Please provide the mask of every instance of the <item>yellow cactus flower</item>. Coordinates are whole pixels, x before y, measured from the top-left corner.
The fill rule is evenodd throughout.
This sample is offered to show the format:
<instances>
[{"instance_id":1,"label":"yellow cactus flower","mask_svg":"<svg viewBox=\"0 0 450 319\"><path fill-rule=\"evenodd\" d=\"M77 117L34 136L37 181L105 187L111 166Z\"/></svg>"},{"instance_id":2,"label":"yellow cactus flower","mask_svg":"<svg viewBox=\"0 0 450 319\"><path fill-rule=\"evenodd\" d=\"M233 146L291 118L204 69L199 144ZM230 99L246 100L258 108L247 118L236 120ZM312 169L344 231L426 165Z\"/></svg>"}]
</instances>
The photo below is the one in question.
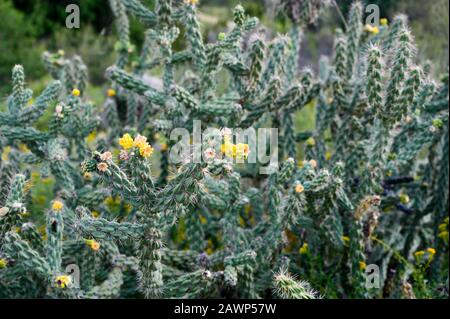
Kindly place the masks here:
<instances>
[{"instance_id":1,"label":"yellow cactus flower","mask_svg":"<svg viewBox=\"0 0 450 319\"><path fill-rule=\"evenodd\" d=\"M75 88L75 89L72 90L72 95L76 97L80 96L81 93L80 90Z\"/></svg>"},{"instance_id":2,"label":"yellow cactus flower","mask_svg":"<svg viewBox=\"0 0 450 319\"><path fill-rule=\"evenodd\" d=\"M378 27L376 26L375 25L372 29L372 34L378 34L380 31Z\"/></svg>"},{"instance_id":3,"label":"yellow cactus flower","mask_svg":"<svg viewBox=\"0 0 450 319\"><path fill-rule=\"evenodd\" d=\"M424 255L426 253L423 251L416 251L414 254L414 255L417 259L421 259Z\"/></svg>"},{"instance_id":4,"label":"yellow cactus flower","mask_svg":"<svg viewBox=\"0 0 450 319\"><path fill-rule=\"evenodd\" d=\"M364 261L360 261L359 264L360 271L361 270L365 270L367 266L365 262Z\"/></svg>"},{"instance_id":5,"label":"yellow cactus flower","mask_svg":"<svg viewBox=\"0 0 450 319\"><path fill-rule=\"evenodd\" d=\"M311 147L314 146L315 146L316 143L314 138L313 137L309 137L306 141L306 144Z\"/></svg>"},{"instance_id":6,"label":"yellow cactus flower","mask_svg":"<svg viewBox=\"0 0 450 319\"><path fill-rule=\"evenodd\" d=\"M308 245L309 244L305 243L300 247L299 252L299 253L303 255L307 253L308 251Z\"/></svg>"},{"instance_id":7,"label":"yellow cactus flower","mask_svg":"<svg viewBox=\"0 0 450 319\"><path fill-rule=\"evenodd\" d=\"M221 152L226 156L232 158L230 157L234 157L235 149L235 145L231 143L225 143L221 145Z\"/></svg>"},{"instance_id":8,"label":"yellow cactus flower","mask_svg":"<svg viewBox=\"0 0 450 319\"><path fill-rule=\"evenodd\" d=\"M431 255L435 255L436 254L436 250L433 248L427 248L427 252Z\"/></svg>"},{"instance_id":9,"label":"yellow cactus flower","mask_svg":"<svg viewBox=\"0 0 450 319\"><path fill-rule=\"evenodd\" d=\"M147 138L144 136L138 134L134 139L133 145L136 147L141 148L146 146L147 144Z\"/></svg>"},{"instance_id":10,"label":"yellow cactus flower","mask_svg":"<svg viewBox=\"0 0 450 319\"><path fill-rule=\"evenodd\" d=\"M65 275L61 275L56 277L55 281L58 286L63 289L67 288L71 283L72 281L70 276Z\"/></svg>"},{"instance_id":11,"label":"yellow cactus flower","mask_svg":"<svg viewBox=\"0 0 450 319\"><path fill-rule=\"evenodd\" d=\"M6 146L3 151L2 156L2 161L6 161L8 160L8 156L11 151L11 147L10 146Z\"/></svg>"},{"instance_id":12,"label":"yellow cactus flower","mask_svg":"<svg viewBox=\"0 0 450 319\"><path fill-rule=\"evenodd\" d=\"M238 143L239 144L235 145L235 149L234 153L235 157L240 158L247 158L250 152L249 146L248 144Z\"/></svg>"},{"instance_id":13,"label":"yellow cactus flower","mask_svg":"<svg viewBox=\"0 0 450 319\"><path fill-rule=\"evenodd\" d=\"M113 89L108 89L107 94L108 97L114 97L116 95L116 91Z\"/></svg>"},{"instance_id":14,"label":"yellow cactus flower","mask_svg":"<svg viewBox=\"0 0 450 319\"><path fill-rule=\"evenodd\" d=\"M443 231L439 233L438 236L440 238L446 242L449 242L449 232L447 231Z\"/></svg>"},{"instance_id":15,"label":"yellow cactus flower","mask_svg":"<svg viewBox=\"0 0 450 319\"><path fill-rule=\"evenodd\" d=\"M186 4L194 6L198 4L199 2L199 0L184 0L185 4Z\"/></svg>"},{"instance_id":16,"label":"yellow cactus flower","mask_svg":"<svg viewBox=\"0 0 450 319\"><path fill-rule=\"evenodd\" d=\"M100 243L99 243L96 241L92 239L88 240L85 240L85 243L94 251L98 251L100 248Z\"/></svg>"},{"instance_id":17,"label":"yellow cactus flower","mask_svg":"<svg viewBox=\"0 0 450 319\"><path fill-rule=\"evenodd\" d=\"M350 238L347 236L342 236L342 239L345 245L348 245L350 241Z\"/></svg>"},{"instance_id":18,"label":"yellow cactus flower","mask_svg":"<svg viewBox=\"0 0 450 319\"><path fill-rule=\"evenodd\" d=\"M59 212L64 208L64 204L60 201L59 200L55 200L52 205L52 209L57 212Z\"/></svg>"},{"instance_id":19,"label":"yellow cactus flower","mask_svg":"<svg viewBox=\"0 0 450 319\"><path fill-rule=\"evenodd\" d=\"M91 180L92 178L92 173L88 172L86 172L83 174L83 178L86 180Z\"/></svg>"},{"instance_id":20,"label":"yellow cactus flower","mask_svg":"<svg viewBox=\"0 0 450 319\"><path fill-rule=\"evenodd\" d=\"M406 194L400 194L399 199L402 204L408 204L410 201L410 199L408 195Z\"/></svg>"},{"instance_id":21,"label":"yellow cactus flower","mask_svg":"<svg viewBox=\"0 0 450 319\"><path fill-rule=\"evenodd\" d=\"M167 143L161 143L160 145L160 149L162 152L166 152L168 150L168 146Z\"/></svg>"},{"instance_id":22,"label":"yellow cactus flower","mask_svg":"<svg viewBox=\"0 0 450 319\"><path fill-rule=\"evenodd\" d=\"M312 168L316 168L317 166L317 161L313 159L309 161L309 165L310 164Z\"/></svg>"},{"instance_id":23,"label":"yellow cactus flower","mask_svg":"<svg viewBox=\"0 0 450 319\"><path fill-rule=\"evenodd\" d=\"M380 24L383 26L387 26L389 22L387 18L381 18L380 20Z\"/></svg>"},{"instance_id":24,"label":"yellow cactus flower","mask_svg":"<svg viewBox=\"0 0 450 319\"><path fill-rule=\"evenodd\" d=\"M101 212L96 211L92 211L91 214L92 217L95 218L99 218L101 214L99 213Z\"/></svg>"},{"instance_id":25,"label":"yellow cactus flower","mask_svg":"<svg viewBox=\"0 0 450 319\"><path fill-rule=\"evenodd\" d=\"M298 194L302 193L304 190L304 186L302 184L298 183L295 187L295 192Z\"/></svg>"},{"instance_id":26,"label":"yellow cactus flower","mask_svg":"<svg viewBox=\"0 0 450 319\"><path fill-rule=\"evenodd\" d=\"M139 151L140 155L146 158L151 156L153 152L153 149L151 145L147 144L144 146L139 148Z\"/></svg>"},{"instance_id":27,"label":"yellow cactus flower","mask_svg":"<svg viewBox=\"0 0 450 319\"><path fill-rule=\"evenodd\" d=\"M122 148L127 149L129 149L133 147L134 145L134 141L130 134L126 133L127 134L124 134L122 138L119 139L119 144Z\"/></svg>"},{"instance_id":28,"label":"yellow cactus flower","mask_svg":"<svg viewBox=\"0 0 450 319\"><path fill-rule=\"evenodd\" d=\"M206 217L205 217L202 215L200 215L199 219L202 225L203 223L203 225L207 224L207 220Z\"/></svg>"},{"instance_id":29,"label":"yellow cactus flower","mask_svg":"<svg viewBox=\"0 0 450 319\"><path fill-rule=\"evenodd\" d=\"M6 267L8 263L6 259L2 258L0 260L0 269L2 269L6 268Z\"/></svg>"},{"instance_id":30,"label":"yellow cactus flower","mask_svg":"<svg viewBox=\"0 0 450 319\"><path fill-rule=\"evenodd\" d=\"M19 145L19 149L23 152L25 153L29 153L30 151L30 150L24 143L20 143Z\"/></svg>"}]
</instances>

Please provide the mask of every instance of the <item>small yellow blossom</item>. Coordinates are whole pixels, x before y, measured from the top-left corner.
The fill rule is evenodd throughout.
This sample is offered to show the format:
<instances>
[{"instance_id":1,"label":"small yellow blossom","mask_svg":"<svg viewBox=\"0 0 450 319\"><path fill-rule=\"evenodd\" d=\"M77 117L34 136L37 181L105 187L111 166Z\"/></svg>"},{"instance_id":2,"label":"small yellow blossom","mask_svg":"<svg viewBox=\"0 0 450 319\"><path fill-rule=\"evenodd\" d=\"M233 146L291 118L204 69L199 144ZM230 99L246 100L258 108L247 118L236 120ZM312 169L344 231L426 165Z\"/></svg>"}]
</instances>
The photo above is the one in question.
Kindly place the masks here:
<instances>
[{"instance_id":1,"label":"small yellow blossom","mask_svg":"<svg viewBox=\"0 0 450 319\"><path fill-rule=\"evenodd\" d=\"M57 212L60 212L62 210L64 206L62 202L58 200L55 200L52 205L52 209Z\"/></svg>"},{"instance_id":2,"label":"small yellow blossom","mask_svg":"<svg viewBox=\"0 0 450 319\"><path fill-rule=\"evenodd\" d=\"M116 91L113 89L108 89L107 94L108 97L114 97L116 95Z\"/></svg>"},{"instance_id":3,"label":"small yellow blossom","mask_svg":"<svg viewBox=\"0 0 450 319\"><path fill-rule=\"evenodd\" d=\"M436 250L433 248L427 248L427 252L432 255L435 255L436 254Z\"/></svg>"},{"instance_id":4,"label":"small yellow blossom","mask_svg":"<svg viewBox=\"0 0 450 319\"><path fill-rule=\"evenodd\" d=\"M66 275L62 275L57 277L56 277L55 281L59 287L63 289L67 287L71 284L71 277Z\"/></svg>"},{"instance_id":5,"label":"small yellow blossom","mask_svg":"<svg viewBox=\"0 0 450 319\"><path fill-rule=\"evenodd\" d=\"M161 143L160 146L160 148L162 152L166 152L168 150L168 146L167 143Z\"/></svg>"},{"instance_id":6,"label":"small yellow blossom","mask_svg":"<svg viewBox=\"0 0 450 319\"><path fill-rule=\"evenodd\" d=\"M97 136L97 132L94 131L92 132L86 137L86 141L89 143L93 142L96 138Z\"/></svg>"},{"instance_id":7,"label":"small yellow blossom","mask_svg":"<svg viewBox=\"0 0 450 319\"><path fill-rule=\"evenodd\" d=\"M360 261L359 264L360 271L361 270L365 270L367 266L365 262L364 261Z\"/></svg>"},{"instance_id":8,"label":"small yellow blossom","mask_svg":"<svg viewBox=\"0 0 450 319\"><path fill-rule=\"evenodd\" d=\"M423 251L416 251L414 254L417 259L419 259L426 253Z\"/></svg>"},{"instance_id":9,"label":"small yellow blossom","mask_svg":"<svg viewBox=\"0 0 450 319\"><path fill-rule=\"evenodd\" d=\"M379 28L377 26L373 26L369 24L366 24L364 27L364 31L374 34L378 34L379 32Z\"/></svg>"},{"instance_id":10,"label":"small yellow blossom","mask_svg":"<svg viewBox=\"0 0 450 319\"><path fill-rule=\"evenodd\" d=\"M146 144L146 145L140 148L139 151L141 156L146 157L150 157L152 155L153 151L153 149L151 145Z\"/></svg>"},{"instance_id":11,"label":"small yellow blossom","mask_svg":"<svg viewBox=\"0 0 450 319\"><path fill-rule=\"evenodd\" d=\"M147 144L147 138L144 136L138 134L135 138L133 144L135 147L142 148L146 146Z\"/></svg>"},{"instance_id":12,"label":"small yellow blossom","mask_svg":"<svg viewBox=\"0 0 450 319\"><path fill-rule=\"evenodd\" d=\"M315 146L316 143L314 138L313 137L309 137L306 141L306 144L311 147L314 146Z\"/></svg>"},{"instance_id":13,"label":"small yellow blossom","mask_svg":"<svg viewBox=\"0 0 450 319\"><path fill-rule=\"evenodd\" d=\"M7 161L8 160L8 156L11 151L11 147L10 146L6 146L3 151L2 155L2 159L3 161Z\"/></svg>"},{"instance_id":14,"label":"small yellow blossom","mask_svg":"<svg viewBox=\"0 0 450 319\"><path fill-rule=\"evenodd\" d=\"M8 263L6 259L1 258L0 261L0 269L2 269L6 268L6 267Z\"/></svg>"},{"instance_id":15,"label":"small yellow blossom","mask_svg":"<svg viewBox=\"0 0 450 319\"><path fill-rule=\"evenodd\" d=\"M305 243L300 247L299 252L299 253L303 255L307 253L308 251L308 245L309 244Z\"/></svg>"},{"instance_id":16,"label":"small yellow blossom","mask_svg":"<svg viewBox=\"0 0 450 319\"><path fill-rule=\"evenodd\" d=\"M299 194L303 192L304 190L304 186L302 184L298 183L295 187L295 192Z\"/></svg>"},{"instance_id":17,"label":"small yellow blossom","mask_svg":"<svg viewBox=\"0 0 450 319\"><path fill-rule=\"evenodd\" d=\"M408 195L406 194L400 194L399 199L402 204L408 204L410 201L410 199Z\"/></svg>"},{"instance_id":18,"label":"small yellow blossom","mask_svg":"<svg viewBox=\"0 0 450 319\"><path fill-rule=\"evenodd\" d=\"M238 143L239 144L235 145L235 152L234 156L240 158L247 158L250 152L249 146L248 144Z\"/></svg>"},{"instance_id":19,"label":"small yellow blossom","mask_svg":"<svg viewBox=\"0 0 450 319\"><path fill-rule=\"evenodd\" d=\"M96 211L92 211L91 214L92 217L95 218L99 218L100 216L100 212Z\"/></svg>"},{"instance_id":20,"label":"small yellow blossom","mask_svg":"<svg viewBox=\"0 0 450 319\"><path fill-rule=\"evenodd\" d=\"M325 155L325 159L328 161L331 159L332 155L333 154L329 151L327 151Z\"/></svg>"},{"instance_id":21,"label":"small yellow blossom","mask_svg":"<svg viewBox=\"0 0 450 319\"><path fill-rule=\"evenodd\" d=\"M134 145L134 141L130 134L126 133L128 134L124 134L123 137L119 139L119 145L123 147L121 148L128 149L129 149L133 147Z\"/></svg>"},{"instance_id":22,"label":"small yellow blossom","mask_svg":"<svg viewBox=\"0 0 450 319\"><path fill-rule=\"evenodd\" d=\"M91 180L92 178L92 173L88 172L86 172L83 174L83 178L86 180Z\"/></svg>"},{"instance_id":23,"label":"small yellow blossom","mask_svg":"<svg viewBox=\"0 0 450 319\"><path fill-rule=\"evenodd\" d=\"M225 143L221 145L221 152L226 156L232 158L230 157L234 157L235 151L235 146L234 144L225 142Z\"/></svg>"},{"instance_id":24,"label":"small yellow blossom","mask_svg":"<svg viewBox=\"0 0 450 319\"><path fill-rule=\"evenodd\" d=\"M345 245L348 245L350 241L350 238L347 236L342 236L342 239Z\"/></svg>"},{"instance_id":25,"label":"small yellow blossom","mask_svg":"<svg viewBox=\"0 0 450 319\"><path fill-rule=\"evenodd\" d=\"M22 143L19 144L19 148L22 152L27 153L31 152L30 151L30 150L27 146L26 144Z\"/></svg>"},{"instance_id":26,"label":"small yellow blossom","mask_svg":"<svg viewBox=\"0 0 450 319\"><path fill-rule=\"evenodd\" d=\"M380 24L383 26L387 26L388 24L388 19L386 18L381 18L380 20Z\"/></svg>"},{"instance_id":27,"label":"small yellow blossom","mask_svg":"<svg viewBox=\"0 0 450 319\"><path fill-rule=\"evenodd\" d=\"M199 2L199 0L184 0L185 4L186 4L194 6L198 4Z\"/></svg>"},{"instance_id":28,"label":"small yellow blossom","mask_svg":"<svg viewBox=\"0 0 450 319\"><path fill-rule=\"evenodd\" d=\"M81 93L80 90L75 88L75 89L72 90L72 95L76 97L80 96Z\"/></svg>"},{"instance_id":29,"label":"small yellow blossom","mask_svg":"<svg viewBox=\"0 0 450 319\"><path fill-rule=\"evenodd\" d=\"M100 243L99 243L96 241L92 239L88 240L85 240L85 242L92 250L97 251L100 249Z\"/></svg>"},{"instance_id":30,"label":"small yellow blossom","mask_svg":"<svg viewBox=\"0 0 450 319\"><path fill-rule=\"evenodd\" d=\"M449 242L449 232L445 230L445 231L440 232L438 235L438 237L445 241L445 242Z\"/></svg>"}]
</instances>

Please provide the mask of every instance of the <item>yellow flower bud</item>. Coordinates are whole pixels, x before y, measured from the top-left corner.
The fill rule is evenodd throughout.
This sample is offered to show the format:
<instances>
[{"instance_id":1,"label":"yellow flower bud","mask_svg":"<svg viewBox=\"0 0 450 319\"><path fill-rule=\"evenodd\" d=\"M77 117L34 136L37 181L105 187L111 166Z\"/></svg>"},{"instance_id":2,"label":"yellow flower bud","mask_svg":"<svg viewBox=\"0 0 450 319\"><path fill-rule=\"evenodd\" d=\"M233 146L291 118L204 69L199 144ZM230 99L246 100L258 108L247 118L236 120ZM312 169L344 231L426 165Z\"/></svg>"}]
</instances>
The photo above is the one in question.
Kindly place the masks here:
<instances>
[{"instance_id":1,"label":"yellow flower bud","mask_svg":"<svg viewBox=\"0 0 450 319\"><path fill-rule=\"evenodd\" d=\"M113 89L108 89L107 94L108 97L112 97L116 96L116 91Z\"/></svg>"},{"instance_id":2,"label":"yellow flower bud","mask_svg":"<svg viewBox=\"0 0 450 319\"><path fill-rule=\"evenodd\" d=\"M79 89L73 89L72 91L72 95L76 97L80 96L81 93Z\"/></svg>"},{"instance_id":3,"label":"yellow flower bud","mask_svg":"<svg viewBox=\"0 0 450 319\"><path fill-rule=\"evenodd\" d=\"M60 212L62 210L64 206L62 202L58 200L55 200L52 205L52 209L57 212Z\"/></svg>"}]
</instances>

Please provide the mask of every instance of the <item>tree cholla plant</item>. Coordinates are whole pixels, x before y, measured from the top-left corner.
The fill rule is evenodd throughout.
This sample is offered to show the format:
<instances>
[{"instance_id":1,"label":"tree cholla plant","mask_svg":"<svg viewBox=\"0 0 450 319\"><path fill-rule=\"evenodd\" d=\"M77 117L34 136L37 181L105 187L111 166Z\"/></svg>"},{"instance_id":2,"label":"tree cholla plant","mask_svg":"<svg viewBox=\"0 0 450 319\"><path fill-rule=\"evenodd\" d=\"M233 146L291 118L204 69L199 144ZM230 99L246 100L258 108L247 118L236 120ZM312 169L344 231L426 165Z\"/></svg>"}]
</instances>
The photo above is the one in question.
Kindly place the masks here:
<instances>
[{"instance_id":1,"label":"tree cholla plant","mask_svg":"<svg viewBox=\"0 0 450 319\"><path fill-rule=\"evenodd\" d=\"M109 0L118 35L116 63L105 71L110 86L103 106L95 106L86 97L88 70L79 56L68 58L63 51L43 54L44 63L53 79L37 98L27 87L23 68L18 64L12 71L13 89L0 120L0 298L420 298L448 298L448 180L449 174L448 73L439 81L433 79L429 64L420 67L406 17L399 14L390 24L383 18L380 27L363 26L363 7L359 1L352 4L345 30L336 29L333 56L320 58L318 74L309 69L300 70L298 64L302 35L329 1L281 1L281 10L294 20L291 32L268 39L261 35L258 19L249 17L240 4L233 9L234 22L229 32L219 34L217 41L206 43L201 33L196 0L177 1L159 0L152 12L138 0ZM237 159L245 160L249 154L248 144L235 144L228 128L278 128L280 168L268 176L258 172L265 164L236 164ZM172 164L169 155L175 141L169 138L173 128L193 129L195 119L221 130L221 135L206 135L201 142L206 161L194 161L199 151L194 145L181 164ZM147 29L140 53L130 42L130 16L139 20ZM314 107L315 125L312 131L298 131L294 124L306 106ZM45 183L52 197L48 209L39 209L36 184ZM35 123L50 111L51 117L43 129ZM175 40L186 44L182 50L173 51ZM148 75L160 69L161 79L156 80ZM379 278L371 276L379 268Z\"/></svg>"}]
</instances>

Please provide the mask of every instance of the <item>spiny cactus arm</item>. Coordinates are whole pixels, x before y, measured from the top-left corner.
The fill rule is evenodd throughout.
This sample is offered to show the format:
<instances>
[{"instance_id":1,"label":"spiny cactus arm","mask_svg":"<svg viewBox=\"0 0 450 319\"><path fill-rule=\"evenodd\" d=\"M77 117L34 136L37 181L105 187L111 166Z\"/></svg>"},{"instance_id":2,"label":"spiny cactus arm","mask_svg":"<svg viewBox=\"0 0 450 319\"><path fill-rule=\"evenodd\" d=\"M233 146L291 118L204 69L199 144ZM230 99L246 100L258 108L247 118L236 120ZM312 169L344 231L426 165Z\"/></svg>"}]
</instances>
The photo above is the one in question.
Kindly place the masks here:
<instances>
[{"instance_id":1,"label":"spiny cactus arm","mask_svg":"<svg viewBox=\"0 0 450 319\"><path fill-rule=\"evenodd\" d=\"M28 223L23 223L20 230L20 236L29 243L31 247L40 253L43 252L44 247L44 243L43 239L39 233L37 228L36 225L30 222L26 222Z\"/></svg>"},{"instance_id":2,"label":"spiny cactus arm","mask_svg":"<svg viewBox=\"0 0 450 319\"><path fill-rule=\"evenodd\" d=\"M22 109L26 104L31 97L33 91L25 89L25 75L23 67L20 65L15 65L12 72L13 91L11 97L11 101L8 101L8 109L11 114L16 116Z\"/></svg>"},{"instance_id":3,"label":"spiny cactus arm","mask_svg":"<svg viewBox=\"0 0 450 319\"><path fill-rule=\"evenodd\" d=\"M36 100L36 102L31 106L27 108L23 108L19 114L19 123L24 124L28 124L38 119L44 113L48 106L50 102L57 100L62 85L60 81L52 81Z\"/></svg>"},{"instance_id":4,"label":"spiny cactus arm","mask_svg":"<svg viewBox=\"0 0 450 319\"><path fill-rule=\"evenodd\" d=\"M78 221L76 221L75 227L81 236L87 238L94 238L100 240L116 240L135 239L140 238L143 234L143 227L142 225L125 222L121 222L109 221L103 218L93 218L87 215L83 215Z\"/></svg>"},{"instance_id":5,"label":"spiny cactus arm","mask_svg":"<svg viewBox=\"0 0 450 319\"><path fill-rule=\"evenodd\" d=\"M247 92L248 90L247 96L250 97L254 94L258 86L262 72L263 68L263 64L265 56L266 47L264 41L258 38L253 43L249 55L249 61L250 65Z\"/></svg>"},{"instance_id":6,"label":"spiny cactus arm","mask_svg":"<svg viewBox=\"0 0 450 319\"><path fill-rule=\"evenodd\" d=\"M118 298L120 295L120 289L124 282L123 273L120 267L113 267L109 273L107 279L99 285L94 287L90 290L85 293L82 293L81 296L83 298L94 299L107 299Z\"/></svg>"},{"instance_id":7,"label":"spiny cactus arm","mask_svg":"<svg viewBox=\"0 0 450 319\"><path fill-rule=\"evenodd\" d=\"M210 271L201 269L191 273L188 273L178 278L168 282L165 287L165 296L172 298L199 298L207 293L212 287L216 279L217 273L211 273Z\"/></svg>"},{"instance_id":8,"label":"spiny cactus arm","mask_svg":"<svg viewBox=\"0 0 450 319\"><path fill-rule=\"evenodd\" d=\"M193 269L198 263L199 253L191 250L186 250L180 251L167 248L163 248L161 251L162 260L163 264L172 266L181 269Z\"/></svg>"},{"instance_id":9,"label":"spiny cactus arm","mask_svg":"<svg viewBox=\"0 0 450 319\"><path fill-rule=\"evenodd\" d=\"M185 23L186 29L187 39L189 43L192 54L193 60L194 65L197 71L202 70L206 62L206 52L201 33L199 23L197 19L196 10L195 5L187 4L185 6Z\"/></svg>"},{"instance_id":10,"label":"spiny cactus arm","mask_svg":"<svg viewBox=\"0 0 450 319\"><path fill-rule=\"evenodd\" d=\"M382 110L383 105L382 86L382 73L383 67L382 54L380 49L376 46L370 46L368 53L368 63L366 79L367 79L367 88L366 86L368 101L371 108L369 113L373 114L378 114L379 117Z\"/></svg>"},{"instance_id":11,"label":"spiny cactus arm","mask_svg":"<svg viewBox=\"0 0 450 319\"><path fill-rule=\"evenodd\" d=\"M25 176L21 174L18 174L14 176L5 205L5 206L0 208L1 209L0 220L0 244L4 239L4 235L8 232L15 229L12 228L20 226L22 219L22 214L26 212L26 208L24 204L24 198Z\"/></svg>"},{"instance_id":12,"label":"spiny cactus arm","mask_svg":"<svg viewBox=\"0 0 450 319\"><path fill-rule=\"evenodd\" d=\"M282 269L274 275L274 286L275 292L280 298L287 299L316 299L321 298L318 293L311 288L310 284L304 281L299 281L290 275L287 271Z\"/></svg>"},{"instance_id":13,"label":"spiny cactus arm","mask_svg":"<svg viewBox=\"0 0 450 319\"><path fill-rule=\"evenodd\" d=\"M26 128L3 126L0 129L0 137L3 136L9 139L14 140L18 140L25 143L32 142L44 142L48 140L49 136L47 133L40 132L32 127Z\"/></svg>"},{"instance_id":14,"label":"spiny cactus arm","mask_svg":"<svg viewBox=\"0 0 450 319\"><path fill-rule=\"evenodd\" d=\"M360 1L356 1L352 3L351 8L349 14L348 22L347 39L347 47L346 51L347 55L347 78L351 79L353 76L355 70L358 57L361 38L362 28L362 15L363 7Z\"/></svg>"},{"instance_id":15,"label":"spiny cactus arm","mask_svg":"<svg viewBox=\"0 0 450 319\"><path fill-rule=\"evenodd\" d=\"M148 27L154 27L157 23L157 19L156 14L143 5L140 0L123 0L124 4L128 12L135 16L144 24Z\"/></svg>"},{"instance_id":16,"label":"spiny cactus arm","mask_svg":"<svg viewBox=\"0 0 450 319\"><path fill-rule=\"evenodd\" d=\"M402 14L398 14L400 15L395 16L391 25L389 29L389 31L382 44L383 45L383 49L387 51L391 51L395 46L397 42L401 32L406 26L407 28L408 20L407 16L406 16Z\"/></svg>"},{"instance_id":17,"label":"spiny cactus arm","mask_svg":"<svg viewBox=\"0 0 450 319\"><path fill-rule=\"evenodd\" d=\"M116 67L109 67L106 72L106 77L115 82L119 85L136 93L144 96L152 103L159 105L165 105L165 97L162 93L151 87L147 85L137 78Z\"/></svg>"},{"instance_id":18,"label":"spiny cactus arm","mask_svg":"<svg viewBox=\"0 0 450 319\"><path fill-rule=\"evenodd\" d=\"M106 197L110 195L110 190L106 188L94 188L90 186L85 186L85 187L78 190L77 197L77 203L84 206L89 207L97 207L104 201Z\"/></svg>"},{"instance_id":19,"label":"spiny cactus arm","mask_svg":"<svg viewBox=\"0 0 450 319\"><path fill-rule=\"evenodd\" d=\"M408 29L404 28L400 32L398 43L395 53L394 64L391 73L387 91L386 101L384 109L384 112L387 122L393 124L394 122L399 120L405 115L401 109L399 104L399 100L401 96L401 89L406 77L407 72L413 53L412 54L413 49L411 43L412 42L410 33Z\"/></svg>"},{"instance_id":20,"label":"spiny cactus arm","mask_svg":"<svg viewBox=\"0 0 450 319\"><path fill-rule=\"evenodd\" d=\"M262 73L257 92L264 91L269 84L275 76L282 77L285 73L285 62L287 58L289 38L283 37L279 36L281 37L276 38L269 49L270 50L268 63L263 73Z\"/></svg>"},{"instance_id":21,"label":"spiny cactus arm","mask_svg":"<svg viewBox=\"0 0 450 319\"><path fill-rule=\"evenodd\" d=\"M12 232L8 232L5 237L4 244L2 248L7 254L13 258L20 264L28 270L39 274L45 277L49 275L51 271L51 269L49 265L44 258L40 256L38 252L31 248L29 244L25 241L16 233Z\"/></svg>"},{"instance_id":22,"label":"spiny cactus arm","mask_svg":"<svg viewBox=\"0 0 450 319\"><path fill-rule=\"evenodd\" d=\"M54 208L50 210L47 214L47 225L46 229L47 237L47 241L45 246L46 258L52 273L58 273L61 271L62 255L62 244L64 231L63 212L65 210L62 210L54 204Z\"/></svg>"}]
</instances>

